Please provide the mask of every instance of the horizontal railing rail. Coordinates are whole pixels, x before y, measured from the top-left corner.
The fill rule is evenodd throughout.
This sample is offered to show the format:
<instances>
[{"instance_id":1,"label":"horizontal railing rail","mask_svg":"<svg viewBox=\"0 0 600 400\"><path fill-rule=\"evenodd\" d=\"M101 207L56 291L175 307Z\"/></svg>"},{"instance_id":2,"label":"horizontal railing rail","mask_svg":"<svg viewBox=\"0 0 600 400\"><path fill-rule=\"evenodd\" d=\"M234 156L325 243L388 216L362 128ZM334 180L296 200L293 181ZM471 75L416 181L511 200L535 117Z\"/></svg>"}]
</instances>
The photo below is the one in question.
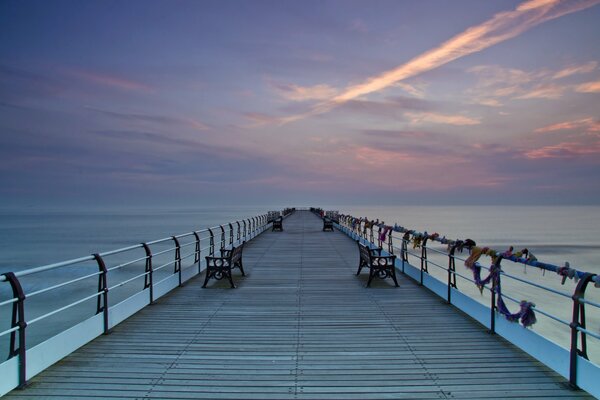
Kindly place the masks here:
<instances>
[{"instance_id":1,"label":"horizontal railing rail","mask_svg":"<svg viewBox=\"0 0 600 400\"><path fill-rule=\"evenodd\" d=\"M4 381L0 386L0 396L15 387L23 388L31 377L62 357L57 356L45 365L28 366L28 354L32 351L30 329L62 314L61 322L71 326L56 334L61 334L95 316L100 318L102 326L99 334L107 334L113 326L174 288L202 272L206 265L201 255L213 256L221 249L229 248L250 240L265 230L270 222L265 214L211 227L73 259L0 275L0 284L9 285L12 296L6 299L0 299L0 314L3 318L0 335L0 341L8 354L7 360L0 365L0 374ZM33 344L40 345L52 341L53 334L38 337ZM65 356L80 346L71 346L68 350L54 352ZM71 312L79 306L86 306L84 314ZM27 306L38 299L43 308ZM54 326L49 323L42 328L53 332ZM65 296L57 292L69 289L69 295ZM53 302L42 298L54 294ZM289 215L294 209L286 209L284 215ZM73 320L69 319L71 314L78 316Z\"/></svg>"},{"instance_id":2,"label":"horizontal railing rail","mask_svg":"<svg viewBox=\"0 0 600 400\"><path fill-rule=\"evenodd\" d=\"M508 250L502 251L479 247L472 239L458 240L449 240L436 233L432 234L409 229L397 225L391 226L364 218L358 218L348 215L340 215L337 222L339 228L348 235L371 245L384 248L390 254L400 253L397 267L404 273L409 264L409 256L417 261L418 276L413 276L421 286L426 280L432 277L441 282L429 269L430 265L445 275L445 298L448 305L453 303L452 294L459 292L457 278L475 285L481 293L489 293L489 319L487 325L491 334L495 333L497 314L505 315L509 321L520 321L526 328L536 322L536 312L563 326L570 332L569 363L568 379L573 387L578 388L578 358L589 360L587 338L600 339L600 334L586 327L586 305L600 312L600 303L585 298L586 289L590 286L600 287L600 276L573 268L567 263L562 267L539 261L527 248L515 253L511 246ZM545 293L558 296L572 303L572 310L569 321L554 312L527 301L517 299L501 290L502 279L508 279L531 289L523 289L526 291L539 289ZM563 284L567 278L577 282L573 292L562 291L504 271L500 265L505 261L539 269L544 272L549 271L558 274ZM472 273L472 278L456 271L456 260L465 264ZM515 313L510 313L504 300L517 305L521 309ZM478 261L481 256L488 256L492 262L490 267L483 266ZM433 259L432 255L446 258L446 264ZM468 250L468 256L464 257L460 255L464 250ZM446 251L441 250L439 246L446 246ZM488 275L482 279L482 274Z\"/></svg>"}]
</instances>

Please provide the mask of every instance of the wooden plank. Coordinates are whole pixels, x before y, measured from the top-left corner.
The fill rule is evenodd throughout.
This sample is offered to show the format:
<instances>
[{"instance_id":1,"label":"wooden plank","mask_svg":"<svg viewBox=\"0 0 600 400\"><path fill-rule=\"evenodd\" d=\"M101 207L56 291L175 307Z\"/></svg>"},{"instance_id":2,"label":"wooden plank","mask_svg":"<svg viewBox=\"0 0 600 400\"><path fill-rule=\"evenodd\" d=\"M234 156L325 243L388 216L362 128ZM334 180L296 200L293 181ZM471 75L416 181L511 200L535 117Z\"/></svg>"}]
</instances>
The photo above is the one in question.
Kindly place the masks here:
<instances>
[{"instance_id":1,"label":"wooden plank","mask_svg":"<svg viewBox=\"0 0 600 400\"><path fill-rule=\"evenodd\" d=\"M34 378L27 389L12 391L6 398L48 398L275 399L336 399L557 398L590 398L586 393L569 389L561 377L499 337L487 334L483 327L399 274L400 288L394 288L391 280L374 280L370 289L366 289L367 271L356 277L358 254L356 243L338 232L322 232L322 222L309 212L298 212L283 221L284 232L266 232L246 244L243 260L247 278L233 272L238 289L231 290L228 283L210 281L208 289L200 289L204 277L194 279L117 326L110 335L100 337Z\"/></svg>"}]
</instances>

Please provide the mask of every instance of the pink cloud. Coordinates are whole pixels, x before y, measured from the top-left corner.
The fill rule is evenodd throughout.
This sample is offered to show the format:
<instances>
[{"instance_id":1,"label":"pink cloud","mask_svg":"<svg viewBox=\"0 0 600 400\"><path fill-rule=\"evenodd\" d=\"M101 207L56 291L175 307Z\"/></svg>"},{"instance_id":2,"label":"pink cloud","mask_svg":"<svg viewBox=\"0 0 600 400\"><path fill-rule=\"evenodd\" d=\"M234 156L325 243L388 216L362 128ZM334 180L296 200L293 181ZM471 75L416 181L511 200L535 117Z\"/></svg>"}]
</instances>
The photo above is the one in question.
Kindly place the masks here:
<instances>
[{"instance_id":1,"label":"pink cloud","mask_svg":"<svg viewBox=\"0 0 600 400\"><path fill-rule=\"evenodd\" d=\"M421 124L425 123L442 124L461 126L477 125L481 123L481 121L477 119L460 115L456 115L442 114L430 112L419 113L411 112L404 113L409 119L412 124Z\"/></svg>"},{"instance_id":2,"label":"pink cloud","mask_svg":"<svg viewBox=\"0 0 600 400\"><path fill-rule=\"evenodd\" d=\"M570 158L583 156L596 155L600 154L600 143L595 143L591 144L574 142L564 142L554 145L545 146L538 149L531 150L524 153L525 157L531 159L563 158Z\"/></svg>"},{"instance_id":3,"label":"pink cloud","mask_svg":"<svg viewBox=\"0 0 600 400\"><path fill-rule=\"evenodd\" d=\"M600 79L599 81L589 82L581 84L577 86L576 85L575 91L582 93L600 93Z\"/></svg>"},{"instance_id":4,"label":"pink cloud","mask_svg":"<svg viewBox=\"0 0 600 400\"><path fill-rule=\"evenodd\" d=\"M564 130L577 130L575 129L583 130L587 132L600 132L600 121L594 119L594 118L589 117L583 119L568 121L561 122L536 129L534 132L539 133L544 133L557 131Z\"/></svg>"},{"instance_id":5,"label":"pink cloud","mask_svg":"<svg viewBox=\"0 0 600 400\"><path fill-rule=\"evenodd\" d=\"M490 19L478 25L473 26L436 47L391 70L384 72L379 75L367 78L364 82L349 86L343 91L329 100L317 105L309 112L281 119L283 123L294 121L302 118L327 112L338 105L365 95L383 90L401 81L439 67L462 57L478 52L494 45L515 37L532 28L542 23L599 4L600 0L586 0L575 2L564 0L530 0L522 3L514 10L497 13Z\"/></svg>"},{"instance_id":6,"label":"pink cloud","mask_svg":"<svg viewBox=\"0 0 600 400\"><path fill-rule=\"evenodd\" d=\"M97 85L106 86L122 90L133 91L150 92L154 90L152 87L146 84L128 79L112 75L104 74L92 71L88 71L77 69L69 69L67 73L78 78Z\"/></svg>"},{"instance_id":7,"label":"pink cloud","mask_svg":"<svg viewBox=\"0 0 600 400\"><path fill-rule=\"evenodd\" d=\"M598 64L597 62L593 61L580 65L573 65L556 72L552 78L555 79L559 79L573 75L578 74L583 74L591 72L595 70Z\"/></svg>"}]
</instances>

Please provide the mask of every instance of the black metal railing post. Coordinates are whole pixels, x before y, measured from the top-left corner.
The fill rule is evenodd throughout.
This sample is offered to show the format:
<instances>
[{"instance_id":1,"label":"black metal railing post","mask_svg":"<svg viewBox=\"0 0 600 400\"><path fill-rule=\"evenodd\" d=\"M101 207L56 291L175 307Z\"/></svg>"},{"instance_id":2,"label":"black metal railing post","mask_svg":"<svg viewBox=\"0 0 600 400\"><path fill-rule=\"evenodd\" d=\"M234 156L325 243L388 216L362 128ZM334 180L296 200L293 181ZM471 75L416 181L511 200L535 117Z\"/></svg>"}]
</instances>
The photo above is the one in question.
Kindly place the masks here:
<instances>
[{"instance_id":1,"label":"black metal railing post","mask_svg":"<svg viewBox=\"0 0 600 400\"><path fill-rule=\"evenodd\" d=\"M246 220L242 220L243 224L243 234L244 240L245 240L247 236L246 229Z\"/></svg>"},{"instance_id":2,"label":"black metal railing post","mask_svg":"<svg viewBox=\"0 0 600 400\"><path fill-rule=\"evenodd\" d=\"M175 252L174 269L174 273L178 273L178 276L179 286L182 286L182 279L181 258L181 254L180 243L176 236L172 236L172 240L174 241L175 245Z\"/></svg>"},{"instance_id":3,"label":"black metal railing post","mask_svg":"<svg viewBox=\"0 0 600 400\"><path fill-rule=\"evenodd\" d=\"M213 257L214 255L215 244L214 243L214 234L211 228L208 228L209 236L210 234L209 241L209 256Z\"/></svg>"},{"instance_id":4,"label":"black metal railing post","mask_svg":"<svg viewBox=\"0 0 600 400\"><path fill-rule=\"evenodd\" d=\"M11 324L11 328L18 327L18 330L10 333L10 343L8 359L18 355L18 367L19 383L18 388L22 389L27 385L26 376L27 365L26 360L26 330L27 324L25 320L25 309L24 302L26 297L19 280L12 271L2 274L10 285L13 293L13 298L18 299L13 304ZM17 349L16 345L16 334L18 331L18 339L19 345Z\"/></svg>"},{"instance_id":5,"label":"black metal railing post","mask_svg":"<svg viewBox=\"0 0 600 400\"><path fill-rule=\"evenodd\" d=\"M193 233L195 237L196 244L195 245L195 252L194 263L198 263L198 274L202 273L201 272L201 263L202 265L201 258L201 238L198 232L194 231Z\"/></svg>"},{"instance_id":6,"label":"black metal railing post","mask_svg":"<svg viewBox=\"0 0 600 400\"><path fill-rule=\"evenodd\" d=\"M236 234L237 243L239 243L241 238L241 227L239 221L236 221L237 229L237 236Z\"/></svg>"},{"instance_id":7,"label":"black metal railing post","mask_svg":"<svg viewBox=\"0 0 600 400\"><path fill-rule=\"evenodd\" d=\"M420 279L420 283L421 287L423 285L424 273L428 273L427 247L427 242L429 238L428 236L425 236L421 244L421 252Z\"/></svg>"},{"instance_id":8,"label":"black metal railing post","mask_svg":"<svg viewBox=\"0 0 600 400\"><path fill-rule=\"evenodd\" d=\"M388 253L390 254L394 254L393 244L392 237L393 230L391 228L388 233Z\"/></svg>"},{"instance_id":9,"label":"black metal railing post","mask_svg":"<svg viewBox=\"0 0 600 400\"><path fill-rule=\"evenodd\" d=\"M451 298L452 288L457 288L456 283L456 279L455 270L456 272L455 263L455 253L458 243L453 243L450 247L448 255L449 259L448 260L448 266L447 273L448 271L447 282L447 303L451 305Z\"/></svg>"},{"instance_id":10,"label":"black metal railing post","mask_svg":"<svg viewBox=\"0 0 600 400\"><path fill-rule=\"evenodd\" d=\"M144 289L149 288L149 298L150 304L154 304L153 287L153 274L152 257L152 253L150 248L147 243L142 243L146 254L145 269Z\"/></svg>"},{"instance_id":11,"label":"black metal railing post","mask_svg":"<svg viewBox=\"0 0 600 400\"><path fill-rule=\"evenodd\" d=\"M103 334L109 334L109 317L108 313L109 311L108 296L107 273L107 269L104 261L101 256L96 252L93 256L97 262L100 274L98 281L98 293L100 294L97 299L97 309L96 314L103 313Z\"/></svg>"},{"instance_id":12,"label":"black metal railing post","mask_svg":"<svg viewBox=\"0 0 600 400\"><path fill-rule=\"evenodd\" d=\"M221 250L225 249L226 243L225 234L225 230L222 224L219 227L221 231L220 240L220 250Z\"/></svg>"},{"instance_id":13,"label":"black metal railing post","mask_svg":"<svg viewBox=\"0 0 600 400\"><path fill-rule=\"evenodd\" d=\"M580 356L588 360L587 351L587 341L585 331L579 331L579 328L586 329L585 304L579 300L584 299L587 286L594 278L597 274L589 273L585 273L578 283L572 297L573 301L573 308L572 321L570 325L571 331L570 364L569 384L574 388L580 388L577 384L577 357ZM581 336L581 349L579 348L578 341L579 333Z\"/></svg>"},{"instance_id":14,"label":"black metal railing post","mask_svg":"<svg viewBox=\"0 0 600 400\"><path fill-rule=\"evenodd\" d=\"M402 271L404 274L405 270L405 263L408 263L408 244L410 240L410 231L406 231L408 232L405 232L402 238L401 256L402 264Z\"/></svg>"},{"instance_id":15,"label":"black metal railing post","mask_svg":"<svg viewBox=\"0 0 600 400\"><path fill-rule=\"evenodd\" d=\"M229 228L229 245L232 246L233 246L234 238L233 227L231 223L228 224Z\"/></svg>"},{"instance_id":16,"label":"black metal railing post","mask_svg":"<svg viewBox=\"0 0 600 400\"><path fill-rule=\"evenodd\" d=\"M501 273L501 269L500 265L503 258L502 255L496 257L493 265L490 269L490 274L498 274L492 277L491 295L490 306L490 327L489 334L495 334L495 323L496 319L497 303L496 298L498 289L500 285Z\"/></svg>"},{"instance_id":17,"label":"black metal railing post","mask_svg":"<svg viewBox=\"0 0 600 400\"><path fill-rule=\"evenodd\" d=\"M383 241L381 239L382 227L380 226L378 226L377 239L378 247L381 248L382 248Z\"/></svg>"}]
</instances>

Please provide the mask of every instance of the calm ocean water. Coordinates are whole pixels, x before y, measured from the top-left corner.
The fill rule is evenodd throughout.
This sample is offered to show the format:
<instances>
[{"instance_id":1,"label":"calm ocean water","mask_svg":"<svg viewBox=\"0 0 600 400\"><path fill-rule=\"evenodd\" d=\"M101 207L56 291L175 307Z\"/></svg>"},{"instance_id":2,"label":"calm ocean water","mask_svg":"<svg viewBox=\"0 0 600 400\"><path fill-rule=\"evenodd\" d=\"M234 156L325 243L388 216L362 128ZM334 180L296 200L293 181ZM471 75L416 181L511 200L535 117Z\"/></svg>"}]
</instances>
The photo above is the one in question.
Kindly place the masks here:
<instances>
[{"instance_id":1,"label":"calm ocean water","mask_svg":"<svg viewBox=\"0 0 600 400\"><path fill-rule=\"evenodd\" d=\"M206 207L168 208L164 207L140 209L116 208L92 209L0 209L0 272L15 271L56 262L200 229L259 214L275 208L245 207ZM499 206L414 206L322 207L340 212L382 220L389 224L396 223L418 231L437 232L452 239L472 238L480 245L503 249L513 245L517 249L528 247L539 260L559 265L568 260L573 268L600 273L600 206L567 207ZM503 282L504 293L515 298L533 301L542 311L549 311L566 321L570 319L572 304L570 300L505 278ZM570 280L562 287L559 277L552 273L545 273L518 265L503 264L504 271L515 276L532 280L568 294L572 293L574 286ZM569 329L538 313L538 323L533 328L567 348L569 338ZM489 303L486 293L482 296L472 283L459 280L459 288L483 303ZM600 334L600 312L588 308L588 329ZM600 362L600 342L591 338L590 343L596 362ZM600 289L592 287L588 289L588 298L600 303ZM430 273L445 281L445 272L430 265ZM471 274L461 263L457 263L457 271L467 277ZM447 258L432 255L432 260L446 266ZM53 322L54 330L60 330L65 321L60 319ZM6 288L1 288L0 295L5 300L7 293ZM40 325L40 330L49 331L50 325ZM61 274L71 276L73 271L63 270ZM6 313L0 310L0 317L6 321ZM517 304L507 303L511 309L516 310Z\"/></svg>"}]
</instances>

